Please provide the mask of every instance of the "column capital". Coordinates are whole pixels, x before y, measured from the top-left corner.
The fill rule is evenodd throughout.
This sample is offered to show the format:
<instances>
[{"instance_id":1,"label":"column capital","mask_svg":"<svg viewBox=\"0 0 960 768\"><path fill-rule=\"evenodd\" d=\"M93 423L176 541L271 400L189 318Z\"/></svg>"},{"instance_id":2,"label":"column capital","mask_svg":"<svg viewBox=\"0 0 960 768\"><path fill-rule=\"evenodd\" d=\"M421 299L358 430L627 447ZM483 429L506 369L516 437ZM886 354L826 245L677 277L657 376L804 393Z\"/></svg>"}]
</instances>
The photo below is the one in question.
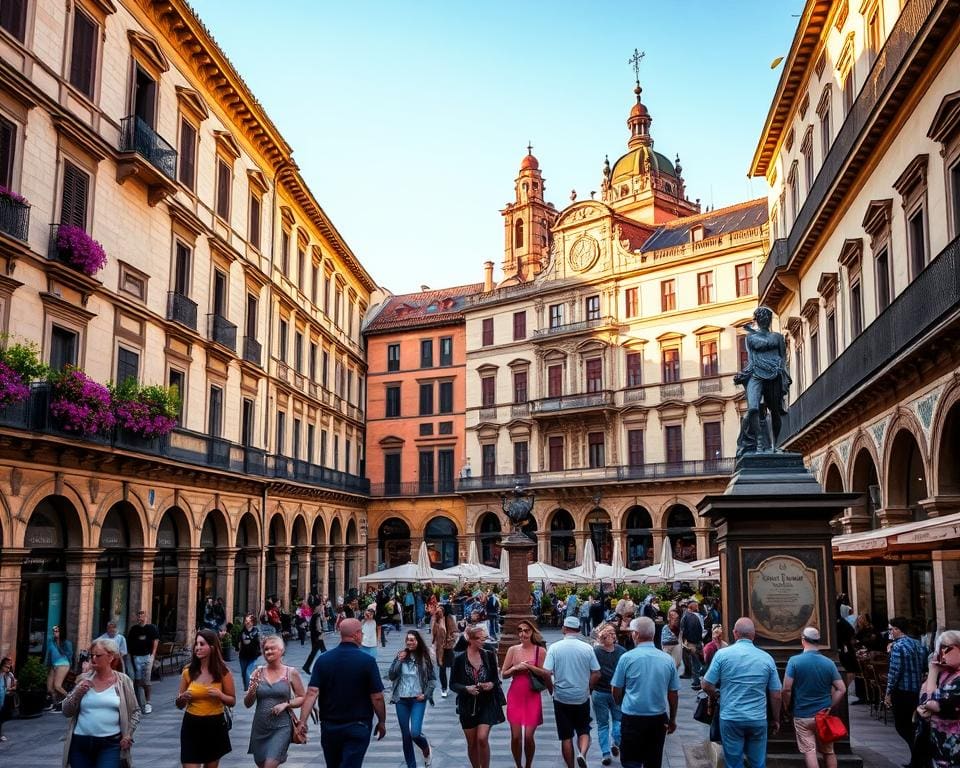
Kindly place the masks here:
<instances>
[{"instance_id":1,"label":"column capital","mask_svg":"<svg viewBox=\"0 0 960 768\"><path fill-rule=\"evenodd\" d=\"M68 549L65 553L65 558L68 563L95 563L99 557L106 549L97 547L99 548L84 548Z\"/></svg>"}]
</instances>

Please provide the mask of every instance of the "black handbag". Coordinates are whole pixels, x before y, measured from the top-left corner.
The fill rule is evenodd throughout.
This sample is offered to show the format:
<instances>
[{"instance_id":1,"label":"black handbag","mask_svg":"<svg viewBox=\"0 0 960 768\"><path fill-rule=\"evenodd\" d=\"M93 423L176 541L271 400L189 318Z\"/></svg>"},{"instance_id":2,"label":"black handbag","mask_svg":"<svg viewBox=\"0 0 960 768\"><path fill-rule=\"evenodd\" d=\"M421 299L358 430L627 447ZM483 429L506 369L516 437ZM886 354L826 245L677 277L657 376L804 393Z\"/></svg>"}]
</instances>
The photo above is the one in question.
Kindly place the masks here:
<instances>
[{"instance_id":1,"label":"black handbag","mask_svg":"<svg viewBox=\"0 0 960 768\"><path fill-rule=\"evenodd\" d=\"M547 683L537 674L529 671L530 686L533 691L539 693L547 689ZM539 666L539 645L535 653L535 658L534 662L535 666Z\"/></svg>"},{"instance_id":2,"label":"black handbag","mask_svg":"<svg viewBox=\"0 0 960 768\"><path fill-rule=\"evenodd\" d=\"M693 715L693 719L703 724L711 725L713 720L713 714L710 704L710 697L706 694L701 693L698 697L697 704Z\"/></svg>"},{"instance_id":3,"label":"black handbag","mask_svg":"<svg viewBox=\"0 0 960 768\"><path fill-rule=\"evenodd\" d=\"M714 707L713 717L710 724L709 735L709 741L716 743L722 743L720 723L720 709L719 704Z\"/></svg>"}]
</instances>

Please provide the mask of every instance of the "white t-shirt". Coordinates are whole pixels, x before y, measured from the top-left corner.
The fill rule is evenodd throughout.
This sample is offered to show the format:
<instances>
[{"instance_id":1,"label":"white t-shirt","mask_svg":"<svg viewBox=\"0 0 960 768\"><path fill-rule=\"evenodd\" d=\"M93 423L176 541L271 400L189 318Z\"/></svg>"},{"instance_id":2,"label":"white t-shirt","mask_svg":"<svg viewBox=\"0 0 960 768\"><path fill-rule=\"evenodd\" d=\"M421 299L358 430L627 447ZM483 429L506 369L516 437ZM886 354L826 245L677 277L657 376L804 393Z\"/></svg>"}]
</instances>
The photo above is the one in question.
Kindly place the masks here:
<instances>
[{"instance_id":1,"label":"white t-shirt","mask_svg":"<svg viewBox=\"0 0 960 768\"><path fill-rule=\"evenodd\" d=\"M83 697L81 701L74 734L99 737L109 737L120 733L120 699L115 685L111 685L99 693L91 687Z\"/></svg>"},{"instance_id":2,"label":"white t-shirt","mask_svg":"<svg viewBox=\"0 0 960 768\"><path fill-rule=\"evenodd\" d=\"M361 625L362 633L362 640L361 645L364 647L377 647L377 626L376 621L372 619L368 619L363 621Z\"/></svg>"},{"instance_id":3,"label":"white t-shirt","mask_svg":"<svg viewBox=\"0 0 960 768\"><path fill-rule=\"evenodd\" d=\"M544 668L553 672L554 692L555 701L566 704L581 704L590 698L589 686L591 673L600 670L600 665L596 655L590 644L579 639L579 635L567 634L562 640L550 646L544 664Z\"/></svg>"}]
</instances>

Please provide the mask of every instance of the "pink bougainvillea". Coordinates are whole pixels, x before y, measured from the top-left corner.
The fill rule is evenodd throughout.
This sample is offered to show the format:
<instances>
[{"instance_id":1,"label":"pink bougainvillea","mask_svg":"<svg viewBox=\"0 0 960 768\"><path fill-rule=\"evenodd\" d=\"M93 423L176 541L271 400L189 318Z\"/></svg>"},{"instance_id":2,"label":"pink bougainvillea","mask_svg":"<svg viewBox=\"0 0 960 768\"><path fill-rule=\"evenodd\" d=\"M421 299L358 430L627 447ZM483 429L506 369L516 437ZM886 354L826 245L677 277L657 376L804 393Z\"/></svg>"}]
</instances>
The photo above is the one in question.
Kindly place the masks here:
<instances>
[{"instance_id":1,"label":"pink bougainvillea","mask_svg":"<svg viewBox=\"0 0 960 768\"><path fill-rule=\"evenodd\" d=\"M138 391L135 397L117 402L115 410L118 426L146 438L162 437L170 433L177 424L175 411L171 414L167 399L153 390L164 390L160 387L147 387Z\"/></svg>"},{"instance_id":2,"label":"pink bougainvillea","mask_svg":"<svg viewBox=\"0 0 960 768\"><path fill-rule=\"evenodd\" d=\"M17 203L25 205L29 204L26 198L4 186L0 185L0 198L5 198Z\"/></svg>"},{"instance_id":3,"label":"pink bougainvillea","mask_svg":"<svg viewBox=\"0 0 960 768\"><path fill-rule=\"evenodd\" d=\"M24 382L23 377L4 362L0 362L0 407L4 407L25 400L29 394L29 388Z\"/></svg>"},{"instance_id":4,"label":"pink bougainvillea","mask_svg":"<svg viewBox=\"0 0 960 768\"><path fill-rule=\"evenodd\" d=\"M103 268L107 261L107 257L102 245L82 229L76 226L63 224L58 227L57 232L56 244L59 251L63 252L68 262L80 271L89 276L93 276Z\"/></svg>"},{"instance_id":5,"label":"pink bougainvillea","mask_svg":"<svg viewBox=\"0 0 960 768\"><path fill-rule=\"evenodd\" d=\"M52 388L50 410L62 431L85 435L108 432L115 424L110 392L107 387L92 380L79 370L70 368L51 379Z\"/></svg>"}]
</instances>

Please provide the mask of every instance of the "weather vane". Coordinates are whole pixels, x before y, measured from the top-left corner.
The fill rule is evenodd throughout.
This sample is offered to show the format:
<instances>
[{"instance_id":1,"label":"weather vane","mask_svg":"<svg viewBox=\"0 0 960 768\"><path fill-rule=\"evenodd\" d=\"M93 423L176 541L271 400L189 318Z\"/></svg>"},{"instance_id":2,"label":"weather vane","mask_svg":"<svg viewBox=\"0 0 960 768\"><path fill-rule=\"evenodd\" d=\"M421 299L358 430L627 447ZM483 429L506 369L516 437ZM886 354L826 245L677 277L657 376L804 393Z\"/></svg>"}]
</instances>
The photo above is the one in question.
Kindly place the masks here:
<instances>
[{"instance_id":1,"label":"weather vane","mask_svg":"<svg viewBox=\"0 0 960 768\"><path fill-rule=\"evenodd\" d=\"M635 48L633 55L628 61L634 70L637 83L639 83L639 70L642 60L645 56L645 52L642 52Z\"/></svg>"}]
</instances>

